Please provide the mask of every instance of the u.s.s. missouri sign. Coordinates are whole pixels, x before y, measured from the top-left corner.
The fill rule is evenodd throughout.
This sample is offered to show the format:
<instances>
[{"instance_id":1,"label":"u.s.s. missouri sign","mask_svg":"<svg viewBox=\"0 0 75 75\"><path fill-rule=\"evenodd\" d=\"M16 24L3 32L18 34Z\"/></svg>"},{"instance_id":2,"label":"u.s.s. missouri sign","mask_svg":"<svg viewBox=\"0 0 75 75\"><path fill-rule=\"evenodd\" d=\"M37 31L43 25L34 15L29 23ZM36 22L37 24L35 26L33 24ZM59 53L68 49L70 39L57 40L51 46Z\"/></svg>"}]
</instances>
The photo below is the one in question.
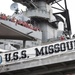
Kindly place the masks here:
<instances>
[{"instance_id":1,"label":"u.s.s. missouri sign","mask_svg":"<svg viewBox=\"0 0 75 75\"><path fill-rule=\"evenodd\" d=\"M40 58L38 57L42 58L46 56L51 56L61 54L66 52L70 52L75 50L75 39L70 39L72 40L67 40L63 41L59 42L61 41L54 43L53 43L46 45L39 46L26 49L22 49L14 51L10 51L3 53L0 54L0 65L13 63L16 62L28 61L29 59Z\"/></svg>"}]
</instances>

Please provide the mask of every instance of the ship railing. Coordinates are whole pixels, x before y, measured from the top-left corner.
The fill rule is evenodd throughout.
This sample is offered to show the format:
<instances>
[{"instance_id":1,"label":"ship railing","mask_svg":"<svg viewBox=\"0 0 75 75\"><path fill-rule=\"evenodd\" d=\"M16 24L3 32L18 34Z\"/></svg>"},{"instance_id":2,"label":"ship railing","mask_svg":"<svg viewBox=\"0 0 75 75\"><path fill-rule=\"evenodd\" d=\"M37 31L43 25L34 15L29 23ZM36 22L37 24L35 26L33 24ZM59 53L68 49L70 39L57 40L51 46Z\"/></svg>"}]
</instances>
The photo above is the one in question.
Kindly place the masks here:
<instances>
[{"instance_id":1,"label":"ship railing","mask_svg":"<svg viewBox=\"0 0 75 75\"><path fill-rule=\"evenodd\" d=\"M34 16L41 17L49 19L49 12L46 11L41 9L36 9L38 10L35 9L33 10L28 10L25 12L27 16L32 16L33 17Z\"/></svg>"},{"instance_id":2,"label":"ship railing","mask_svg":"<svg viewBox=\"0 0 75 75\"><path fill-rule=\"evenodd\" d=\"M58 36L60 37L52 38L48 39L47 42L41 44L44 45L49 44L61 41L67 40L68 39L64 36Z\"/></svg>"}]
</instances>

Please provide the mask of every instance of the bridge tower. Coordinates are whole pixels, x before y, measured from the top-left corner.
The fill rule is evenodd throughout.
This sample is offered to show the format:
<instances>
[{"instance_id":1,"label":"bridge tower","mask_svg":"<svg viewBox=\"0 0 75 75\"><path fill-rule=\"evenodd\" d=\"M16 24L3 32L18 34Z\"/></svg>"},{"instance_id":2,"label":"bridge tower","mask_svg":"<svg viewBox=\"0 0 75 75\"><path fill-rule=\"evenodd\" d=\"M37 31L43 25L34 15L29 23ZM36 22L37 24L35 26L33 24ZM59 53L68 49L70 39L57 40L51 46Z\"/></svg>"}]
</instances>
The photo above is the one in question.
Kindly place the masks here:
<instances>
[{"instance_id":1,"label":"bridge tower","mask_svg":"<svg viewBox=\"0 0 75 75\"><path fill-rule=\"evenodd\" d=\"M52 38L55 38L53 39L57 38L58 34L57 36L58 30L58 21L61 21L58 19L61 19L57 16L55 15L60 14L66 19L67 25L68 26L64 26L64 30L66 31L66 28L68 32L66 32L69 36L71 34L71 30L69 18L67 7L66 2L66 0L64 0L65 4L64 2L65 6L65 10L58 2L62 0L12 0L15 2L20 3L28 8L26 10L24 13L26 16L31 18L31 23L35 26L39 27L41 29L42 33L42 42L46 42ZM52 8L52 4L53 4L56 3L63 9L63 12L59 13L61 12L53 14ZM61 10L59 9L55 7L55 9ZM64 22L63 19L62 21Z\"/></svg>"},{"instance_id":2,"label":"bridge tower","mask_svg":"<svg viewBox=\"0 0 75 75\"><path fill-rule=\"evenodd\" d=\"M46 42L51 38L57 38L57 31L58 27L56 23L55 25L56 19L56 18L53 14L51 6L51 3L55 1L53 0L14 0L12 1L20 3L27 7L26 12L24 12L25 15L31 18L31 23L35 26L36 26L41 29L42 33L42 42Z\"/></svg>"}]
</instances>

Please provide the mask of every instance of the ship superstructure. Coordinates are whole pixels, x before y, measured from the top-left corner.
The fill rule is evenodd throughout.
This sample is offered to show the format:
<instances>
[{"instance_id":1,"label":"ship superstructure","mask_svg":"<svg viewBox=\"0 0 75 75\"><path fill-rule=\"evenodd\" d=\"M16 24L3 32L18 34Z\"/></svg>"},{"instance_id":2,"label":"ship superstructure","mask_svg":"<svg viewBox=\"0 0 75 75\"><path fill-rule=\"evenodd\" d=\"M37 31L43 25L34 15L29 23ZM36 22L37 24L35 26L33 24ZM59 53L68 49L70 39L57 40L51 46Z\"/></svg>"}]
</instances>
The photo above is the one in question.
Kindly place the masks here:
<instances>
[{"instance_id":1,"label":"ship superstructure","mask_svg":"<svg viewBox=\"0 0 75 75\"><path fill-rule=\"evenodd\" d=\"M37 27L40 28L41 32L42 30L42 42L46 42L50 39L53 38L57 38L57 30L58 32L57 28L58 30L58 25L56 24L57 20L55 16L53 14L50 1L42 0L41 1L35 0L30 0L26 1L28 0L20 1L15 0L15 2L19 2L27 7L26 12L24 12L24 16L25 15L31 19L32 26L33 25Z\"/></svg>"},{"instance_id":2,"label":"ship superstructure","mask_svg":"<svg viewBox=\"0 0 75 75\"><path fill-rule=\"evenodd\" d=\"M2 33L1 35L1 39L14 39L23 40L23 48L27 47L26 48L39 45L49 42L52 42L56 40L60 40L60 38L59 38L63 33L66 30L64 29L68 29L68 33L69 32L71 33L70 29L66 28L68 27L64 20L63 21L62 17L58 16L56 13L54 14L53 15L52 4L54 4L56 1L50 1L48 0L49 1L43 0L40 1L36 0L27 0L29 1L25 0L24 1L22 0L12 0L15 2L20 3L27 7L26 10L27 11L24 11L20 12L19 14L17 9L16 11L11 17L9 16L7 17L11 19L7 20L9 19L4 20L0 20L1 22L2 23L9 27L10 28L11 28L15 30L17 30L15 31L13 31L10 29L9 30L7 29L5 34ZM62 22L61 27L62 25L62 30L59 30L59 26L60 26L59 22ZM17 31L19 33L19 35L15 32ZM6 33L9 33L9 34L10 35L6 35ZM25 35L23 38L22 34L24 34ZM15 33L16 36L13 35L15 34L11 34L14 33ZM60 0L57 1L58 3ZM23 33L21 34L20 36L20 33ZM65 11L64 9L63 12ZM2 30L1 32L3 32ZM10 33L8 32L12 32ZM32 41L29 41L30 40ZM21 47L22 49L22 46Z\"/></svg>"},{"instance_id":3,"label":"ship superstructure","mask_svg":"<svg viewBox=\"0 0 75 75\"><path fill-rule=\"evenodd\" d=\"M69 15L66 3L66 0L64 0L65 4L65 8L64 8L58 3L62 0L13 0L14 2L23 4L23 5L27 7L26 11L23 11L20 13L19 14L18 9L14 11L16 12L11 16L7 16L3 14L0 15L0 37L1 41L0 44L6 43L3 45L5 45L4 48L8 46L7 45L8 43L9 47L13 48L12 52L10 48L5 51L1 52L0 53L0 74L3 75L70 75L75 74L75 39L70 37L71 35L71 31ZM57 9L62 11L63 12L53 13L52 8ZM62 9L57 8L51 6L55 3L57 3ZM65 18L65 20L61 17L57 14L59 14ZM59 27L61 24L62 30L59 29ZM15 8L14 5L13 3L12 8L16 9ZM2 47L2 45L0 46ZM4 39L6 40L3 40ZM2 49L1 50L2 51Z\"/></svg>"}]
</instances>

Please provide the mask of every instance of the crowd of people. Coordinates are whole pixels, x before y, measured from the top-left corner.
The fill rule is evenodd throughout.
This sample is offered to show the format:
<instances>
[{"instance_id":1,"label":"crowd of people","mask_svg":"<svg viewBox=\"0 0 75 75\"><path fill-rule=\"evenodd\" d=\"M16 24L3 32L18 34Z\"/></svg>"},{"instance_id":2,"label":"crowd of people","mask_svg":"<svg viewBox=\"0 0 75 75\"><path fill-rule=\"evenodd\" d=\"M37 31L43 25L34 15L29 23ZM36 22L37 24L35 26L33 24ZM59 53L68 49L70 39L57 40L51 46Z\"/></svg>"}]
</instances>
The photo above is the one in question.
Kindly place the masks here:
<instances>
[{"instance_id":1,"label":"crowd of people","mask_svg":"<svg viewBox=\"0 0 75 75\"><path fill-rule=\"evenodd\" d=\"M0 17L0 19L4 20L8 20L15 23L15 25L20 25L33 30L36 31L40 31L40 29L38 27L34 26L30 23L28 23L25 21L19 20L14 17L10 18L12 17L8 15L7 17L6 14L2 14L1 12Z\"/></svg>"}]
</instances>

